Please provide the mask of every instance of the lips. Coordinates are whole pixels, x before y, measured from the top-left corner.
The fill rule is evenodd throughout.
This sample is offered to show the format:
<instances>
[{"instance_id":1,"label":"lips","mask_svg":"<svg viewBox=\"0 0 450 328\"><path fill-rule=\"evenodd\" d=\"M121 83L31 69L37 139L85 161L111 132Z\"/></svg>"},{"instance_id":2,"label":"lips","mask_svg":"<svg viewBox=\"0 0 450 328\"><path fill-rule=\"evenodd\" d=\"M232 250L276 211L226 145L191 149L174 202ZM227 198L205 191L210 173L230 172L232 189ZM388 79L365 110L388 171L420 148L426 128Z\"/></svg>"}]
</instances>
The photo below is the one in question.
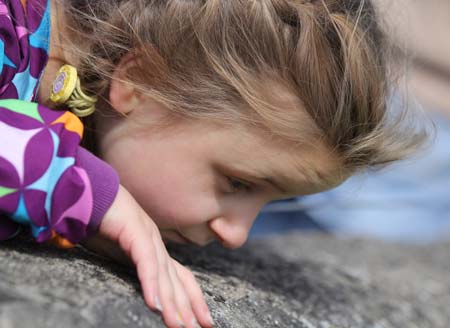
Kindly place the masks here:
<instances>
[{"instance_id":1,"label":"lips","mask_svg":"<svg viewBox=\"0 0 450 328\"><path fill-rule=\"evenodd\" d=\"M164 240L167 241L171 241L182 244L187 244L201 246L205 246L210 243L216 240L222 242L221 238L215 237L208 240L203 241L195 241L187 237L181 233L175 230L161 230L161 234Z\"/></svg>"},{"instance_id":2,"label":"lips","mask_svg":"<svg viewBox=\"0 0 450 328\"><path fill-rule=\"evenodd\" d=\"M200 246L204 246L210 243L212 240L207 241L202 243L203 242L194 241L190 239L182 234L178 232L176 232L180 238L184 240L186 242L184 243Z\"/></svg>"},{"instance_id":3,"label":"lips","mask_svg":"<svg viewBox=\"0 0 450 328\"><path fill-rule=\"evenodd\" d=\"M170 241L182 244L192 244L192 242L186 238L176 231L170 230L162 230L161 233L162 237L164 241Z\"/></svg>"},{"instance_id":4,"label":"lips","mask_svg":"<svg viewBox=\"0 0 450 328\"><path fill-rule=\"evenodd\" d=\"M183 240L184 243L191 244L195 244L194 242L187 238L183 235L178 232L175 232L181 240Z\"/></svg>"}]
</instances>

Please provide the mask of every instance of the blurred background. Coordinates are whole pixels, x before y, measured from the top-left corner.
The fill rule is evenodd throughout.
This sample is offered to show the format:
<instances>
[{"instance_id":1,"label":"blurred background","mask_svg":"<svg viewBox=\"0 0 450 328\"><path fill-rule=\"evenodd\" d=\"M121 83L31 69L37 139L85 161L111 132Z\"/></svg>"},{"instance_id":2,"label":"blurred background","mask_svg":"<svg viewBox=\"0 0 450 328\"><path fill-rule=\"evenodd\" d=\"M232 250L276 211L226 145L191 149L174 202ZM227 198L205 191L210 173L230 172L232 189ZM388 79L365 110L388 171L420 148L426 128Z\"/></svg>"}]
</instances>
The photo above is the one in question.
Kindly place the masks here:
<instances>
[{"instance_id":1,"label":"blurred background","mask_svg":"<svg viewBox=\"0 0 450 328\"><path fill-rule=\"evenodd\" d=\"M374 0L383 20L389 35L398 49L398 57L404 52L409 60L398 60L402 63L406 78L403 88L393 91L396 95L390 109L406 104L424 112L436 125L436 136L429 147L412 158L395 164L378 172L368 172L352 178L336 189L319 194L276 202L267 205L257 219L249 238L259 238L273 234L283 233L296 229L304 231L318 231L333 234L339 237L369 237L404 243L419 243L423 244L450 238L450 0Z\"/></svg>"}]
</instances>

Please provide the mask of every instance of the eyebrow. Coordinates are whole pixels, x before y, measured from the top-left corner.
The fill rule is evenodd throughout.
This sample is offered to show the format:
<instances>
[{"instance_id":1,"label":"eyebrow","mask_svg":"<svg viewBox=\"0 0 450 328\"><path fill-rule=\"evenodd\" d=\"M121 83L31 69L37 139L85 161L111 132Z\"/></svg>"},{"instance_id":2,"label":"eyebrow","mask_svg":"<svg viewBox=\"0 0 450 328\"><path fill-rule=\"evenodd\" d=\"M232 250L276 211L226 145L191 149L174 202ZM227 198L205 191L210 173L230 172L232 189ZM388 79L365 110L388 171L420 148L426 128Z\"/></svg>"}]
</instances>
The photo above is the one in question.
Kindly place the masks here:
<instances>
[{"instance_id":1,"label":"eyebrow","mask_svg":"<svg viewBox=\"0 0 450 328\"><path fill-rule=\"evenodd\" d=\"M228 169L224 169L228 174L240 176L245 180L251 180L247 182L258 181L263 181L271 185L274 189L283 194L290 194L295 193L293 189L284 187L287 185L292 185L292 183L285 183L288 181L292 182L294 181L285 175L281 175L282 179L280 180L276 178L268 172L260 171L261 172L252 173L251 171L244 168L240 168L231 166L228 166ZM303 168L298 172L302 174L303 181L297 180L295 183L298 185L303 185L307 184L316 185L330 185L330 181L317 170L313 169L308 169Z\"/></svg>"},{"instance_id":2,"label":"eyebrow","mask_svg":"<svg viewBox=\"0 0 450 328\"><path fill-rule=\"evenodd\" d=\"M254 174L242 169L232 168L230 168L232 173L234 174L243 176L244 179L263 181L267 183L281 193L285 194L289 191L283 187L282 186L282 185L277 179L272 176L268 174Z\"/></svg>"},{"instance_id":3,"label":"eyebrow","mask_svg":"<svg viewBox=\"0 0 450 328\"><path fill-rule=\"evenodd\" d=\"M304 181L300 182L295 182L299 185L303 184L320 185L326 186L327 185L331 186L334 184L330 181L317 170L311 169L307 171L307 175L304 171L303 174ZM266 174L262 175L254 175L250 173L245 171L241 171L242 174L246 175L250 178L264 181L268 183L277 190L284 194L294 193L293 189L283 187L287 184L280 183L280 181L275 178L271 176ZM282 175L284 181L293 181L290 179L284 175ZM241 170L237 170L238 174Z\"/></svg>"},{"instance_id":4,"label":"eyebrow","mask_svg":"<svg viewBox=\"0 0 450 328\"><path fill-rule=\"evenodd\" d=\"M278 183L274 178L270 177L256 177L256 179L259 179L265 181L271 185L280 192L284 194L288 193L282 186L281 188L281 184Z\"/></svg>"},{"instance_id":5,"label":"eyebrow","mask_svg":"<svg viewBox=\"0 0 450 328\"><path fill-rule=\"evenodd\" d=\"M269 175L264 173L260 174L250 173L252 172L245 169L229 166L224 166L218 165L221 171L228 175L235 175L239 177L244 180L250 180L249 183L255 183L255 181L264 181L270 185L278 191L282 193L286 193L287 192L275 178Z\"/></svg>"}]
</instances>

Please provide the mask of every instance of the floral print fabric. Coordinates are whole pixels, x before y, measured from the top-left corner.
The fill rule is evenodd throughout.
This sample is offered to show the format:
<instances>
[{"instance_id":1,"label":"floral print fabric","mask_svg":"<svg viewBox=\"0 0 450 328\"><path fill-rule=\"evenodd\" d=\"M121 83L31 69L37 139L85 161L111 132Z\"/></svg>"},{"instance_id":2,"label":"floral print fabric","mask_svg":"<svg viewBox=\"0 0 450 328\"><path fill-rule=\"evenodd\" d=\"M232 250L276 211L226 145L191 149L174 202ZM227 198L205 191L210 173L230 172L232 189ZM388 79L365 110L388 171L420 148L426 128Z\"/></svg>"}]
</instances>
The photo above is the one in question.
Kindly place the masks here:
<instances>
[{"instance_id":1,"label":"floral print fabric","mask_svg":"<svg viewBox=\"0 0 450 328\"><path fill-rule=\"evenodd\" d=\"M32 234L38 242L56 238L63 242L67 240L71 243L76 243L86 236L90 218L92 213L92 191L89 179L85 171L75 165L75 157L82 133L82 124L76 116L69 112L57 112L35 103L16 100L0 100L0 134L3 140L0 152L0 212L7 214L14 222L30 225ZM15 233L12 223L7 222L7 229L2 230L3 238L8 237L8 233ZM5 217L2 221L9 220Z\"/></svg>"},{"instance_id":2,"label":"floral print fabric","mask_svg":"<svg viewBox=\"0 0 450 328\"><path fill-rule=\"evenodd\" d=\"M49 0L0 0L0 198L0 240L11 238L25 225L31 227L31 232L38 242L50 240L61 246L69 246L78 242L93 230L92 216L97 207L94 203L92 186L87 171L79 165L77 157L84 160L86 151L78 147L81 138L83 127L79 119L70 112L62 111L54 111L35 103L40 78L48 59L48 50L50 30ZM96 216L101 216L105 209L101 208Z\"/></svg>"},{"instance_id":3,"label":"floral print fabric","mask_svg":"<svg viewBox=\"0 0 450 328\"><path fill-rule=\"evenodd\" d=\"M33 101L35 100L40 77L48 59L48 54L50 30L50 7L49 0L8 0L10 1L0 0L0 99L19 99L27 101Z\"/></svg>"}]
</instances>

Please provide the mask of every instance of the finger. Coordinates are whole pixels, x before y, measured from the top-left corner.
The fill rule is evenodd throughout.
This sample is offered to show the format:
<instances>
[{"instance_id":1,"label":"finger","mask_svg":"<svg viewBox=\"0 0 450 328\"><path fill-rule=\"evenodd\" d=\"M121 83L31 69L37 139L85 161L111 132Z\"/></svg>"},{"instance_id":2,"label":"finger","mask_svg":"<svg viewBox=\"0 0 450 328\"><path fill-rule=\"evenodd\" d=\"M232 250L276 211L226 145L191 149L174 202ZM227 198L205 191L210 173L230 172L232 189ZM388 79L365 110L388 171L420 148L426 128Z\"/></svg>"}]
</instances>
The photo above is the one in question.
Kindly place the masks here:
<instances>
[{"instance_id":1,"label":"finger","mask_svg":"<svg viewBox=\"0 0 450 328\"><path fill-rule=\"evenodd\" d=\"M160 311L161 313L162 309L161 304L159 300L158 281L158 273L154 266L155 261L150 261L148 256L147 256L137 261L136 266L137 271L139 280L141 284L142 289L145 302L152 310Z\"/></svg>"},{"instance_id":2,"label":"finger","mask_svg":"<svg viewBox=\"0 0 450 328\"><path fill-rule=\"evenodd\" d=\"M188 269L175 260L173 260L175 269L177 270L178 276L186 291L195 316L197 320L202 327L213 327L214 323L211 315L203 295L203 293L192 272Z\"/></svg>"},{"instance_id":3,"label":"finger","mask_svg":"<svg viewBox=\"0 0 450 328\"><path fill-rule=\"evenodd\" d=\"M163 311L162 314L163 319L167 327L172 328L177 328L184 327L181 319L179 315L175 295L175 290L170 276L169 265L170 257L165 247L160 238L154 238L153 240L158 266L158 286L159 294Z\"/></svg>"},{"instance_id":4,"label":"finger","mask_svg":"<svg viewBox=\"0 0 450 328\"><path fill-rule=\"evenodd\" d=\"M179 315L186 328L198 328L199 326L198 322L193 312L189 296L188 298L187 292L178 275L178 272L175 267L175 260L171 258L170 260L169 269L170 276L175 290L175 298Z\"/></svg>"},{"instance_id":5,"label":"finger","mask_svg":"<svg viewBox=\"0 0 450 328\"><path fill-rule=\"evenodd\" d=\"M157 301L157 295L158 271L155 264L157 263L157 257L151 239L152 232L144 225L141 227L130 227L121 231L118 237L119 244L122 248L129 256L135 265L140 283L142 287L144 299L147 305L154 310L159 310L160 307Z\"/></svg>"}]
</instances>

